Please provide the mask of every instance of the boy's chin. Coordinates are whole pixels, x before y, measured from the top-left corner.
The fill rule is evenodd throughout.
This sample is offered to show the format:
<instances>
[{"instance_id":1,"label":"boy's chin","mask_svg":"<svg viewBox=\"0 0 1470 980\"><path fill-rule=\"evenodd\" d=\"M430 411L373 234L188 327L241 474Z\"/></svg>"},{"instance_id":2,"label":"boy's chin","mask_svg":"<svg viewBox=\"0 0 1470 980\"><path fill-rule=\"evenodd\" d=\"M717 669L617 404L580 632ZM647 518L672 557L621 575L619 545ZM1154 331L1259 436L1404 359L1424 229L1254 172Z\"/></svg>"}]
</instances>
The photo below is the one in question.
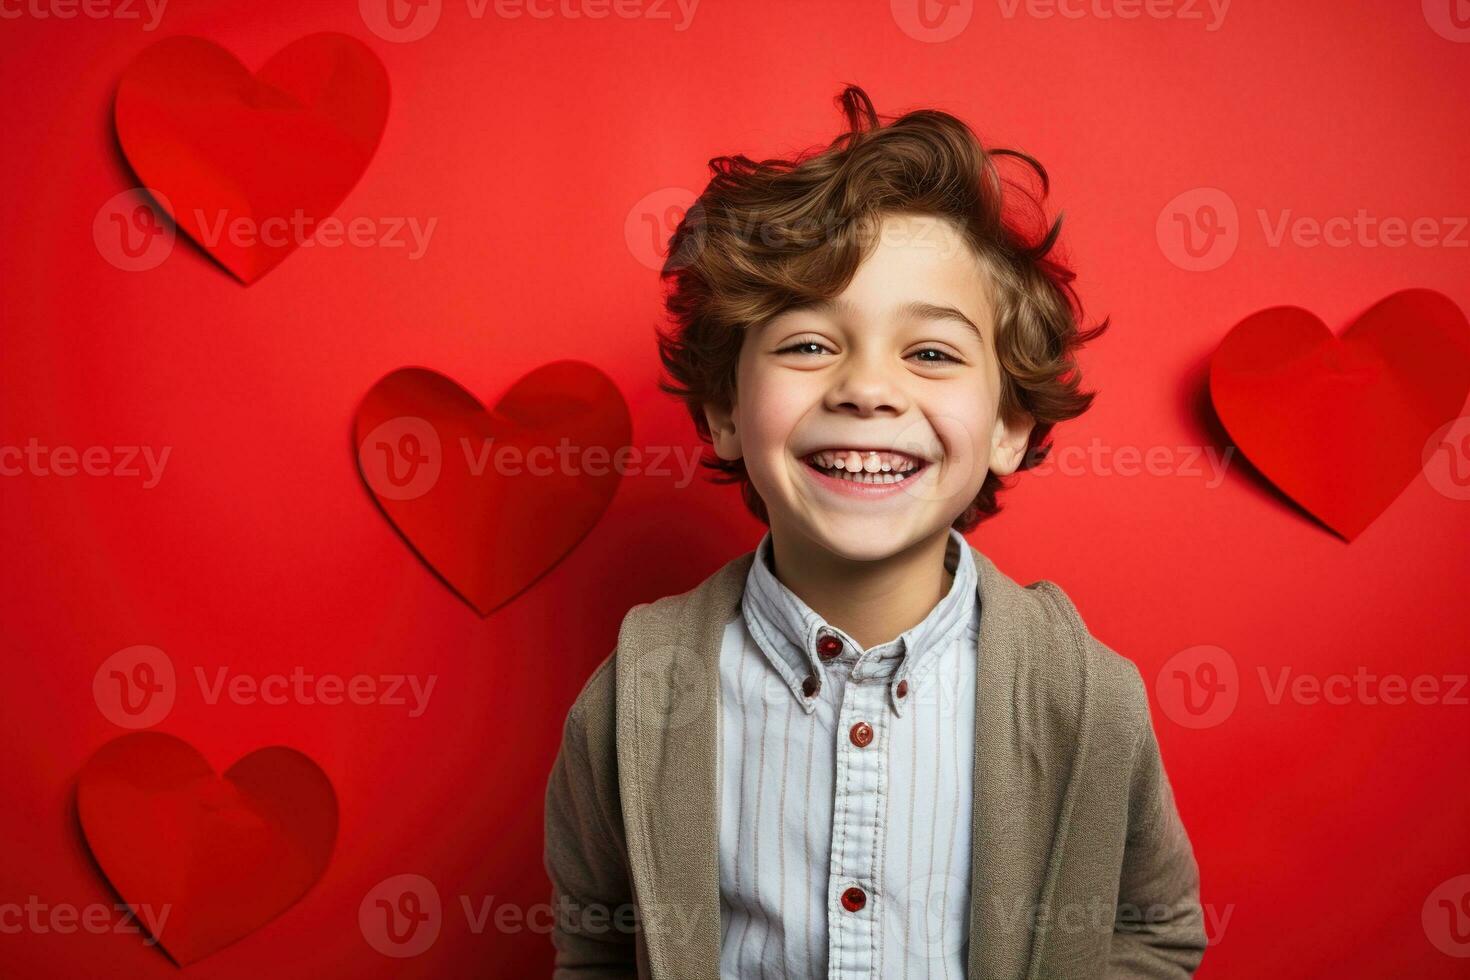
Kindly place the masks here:
<instances>
[{"instance_id":1,"label":"boy's chin","mask_svg":"<svg viewBox=\"0 0 1470 980\"><path fill-rule=\"evenodd\" d=\"M931 528L932 521L911 524L890 513L882 515L838 514L822 516L819 520L807 522L806 537L833 555L852 561L877 561L887 559L940 533L948 533L949 521Z\"/></svg>"}]
</instances>

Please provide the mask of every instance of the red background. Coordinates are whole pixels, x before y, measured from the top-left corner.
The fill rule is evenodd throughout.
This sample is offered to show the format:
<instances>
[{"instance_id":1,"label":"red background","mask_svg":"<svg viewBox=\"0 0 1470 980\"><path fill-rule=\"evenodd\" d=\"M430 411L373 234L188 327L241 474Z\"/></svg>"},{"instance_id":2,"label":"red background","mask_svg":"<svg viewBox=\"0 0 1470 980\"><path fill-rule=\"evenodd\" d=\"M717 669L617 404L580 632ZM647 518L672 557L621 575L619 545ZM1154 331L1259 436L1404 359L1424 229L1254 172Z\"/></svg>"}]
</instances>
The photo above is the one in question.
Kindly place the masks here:
<instances>
[{"instance_id":1,"label":"red background","mask_svg":"<svg viewBox=\"0 0 1470 980\"><path fill-rule=\"evenodd\" d=\"M357 475L347 434L358 399L383 374L410 363L438 368L489 402L540 363L571 356L598 364L626 393L638 447L697 444L682 408L655 389L659 282L624 239L630 211L660 188L701 189L711 155L781 156L837 134L833 97L846 81L864 85L882 113L930 105L956 112L992 143L1026 149L1046 164L1087 309L1115 326L1083 359L1096 407L1057 433L1057 446L1224 447L1202 387L1207 358L1231 325L1264 305L1301 304L1338 329L1378 298L1407 286L1435 287L1470 307L1465 247L1271 246L1255 215L1437 217L1470 214L1470 134L1463 125L1470 47L1435 33L1417 3L1234 4L1213 32L1208 19L1005 16L1006 5L982 3L957 39L926 44L901 31L886 2L702 3L686 31L663 19L473 18L454 0L424 40L391 44L366 29L355 3L227 2L170 6L152 34L135 21L22 17L0 23L4 307L0 364L0 443L172 447L162 482L146 491L137 478L21 475L2 479L4 542L0 901L82 905L116 901L85 853L73 816L72 779L89 754L122 732L93 703L91 678L108 655L136 643L161 647L181 671L437 674L437 688L423 717L384 706L206 704L190 680L160 730L187 738L220 770L252 749L279 742L309 753L334 780L343 819L328 873L295 907L240 942L188 968L196 978L543 975L552 955L545 932L471 931L457 896L530 906L550 895L541 862L542 796L565 710L633 604L689 588L759 540L733 489L632 475L582 546L514 603L482 621L432 575L381 517ZM1448 705L1270 703L1255 673L1447 675L1466 671L1468 507L1420 478L1351 546L1308 518L1242 465L1213 487L1202 476L1124 476L1100 469L1019 480L1001 516L970 537L1012 577L1062 584L1096 634L1154 678L1171 654L1204 643L1227 649L1243 676L1238 708L1223 723L1197 731L1154 717L1216 925L1201 977L1462 977L1466 964L1433 948L1420 917L1431 890L1470 869L1470 709ZM184 241L153 271L122 272L93 245L92 220L110 197L135 185L112 136L109 100L122 69L151 41L180 32L220 42L253 69L299 35L340 30L366 41L388 66L394 95L381 148L338 214L439 220L423 259L382 248L303 249L247 289ZM130 935L0 934L3 975L170 977L176 968ZM374 952L356 925L359 902L380 880L423 874L445 899L443 933L427 953L401 961ZM1202 186L1223 189L1239 208L1239 248L1219 269L1193 273L1171 262L1155 233L1161 211L1178 195Z\"/></svg>"}]
</instances>

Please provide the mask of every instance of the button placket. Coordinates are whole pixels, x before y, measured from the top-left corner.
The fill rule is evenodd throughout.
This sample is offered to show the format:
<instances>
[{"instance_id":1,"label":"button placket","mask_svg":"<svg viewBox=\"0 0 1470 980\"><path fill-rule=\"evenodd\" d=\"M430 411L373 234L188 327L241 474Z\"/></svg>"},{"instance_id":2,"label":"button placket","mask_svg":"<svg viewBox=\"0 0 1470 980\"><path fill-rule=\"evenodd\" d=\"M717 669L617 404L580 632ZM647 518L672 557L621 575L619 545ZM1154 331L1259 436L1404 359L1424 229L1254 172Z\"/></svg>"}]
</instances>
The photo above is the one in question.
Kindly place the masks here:
<instances>
[{"instance_id":1,"label":"button placket","mask_svg":"<svg viewBox=\"0 0 1470 980\"><path fill-rule=\"evenodd\" d=\"M875 961L881 926L877 901L881 892L880 844L884 835L882 799L886 788L886 705L888 685L851 682L843 686L837 728L837 753L828 914L832 976L870 976L880 967Z\"/></svg>"}]
</instances>

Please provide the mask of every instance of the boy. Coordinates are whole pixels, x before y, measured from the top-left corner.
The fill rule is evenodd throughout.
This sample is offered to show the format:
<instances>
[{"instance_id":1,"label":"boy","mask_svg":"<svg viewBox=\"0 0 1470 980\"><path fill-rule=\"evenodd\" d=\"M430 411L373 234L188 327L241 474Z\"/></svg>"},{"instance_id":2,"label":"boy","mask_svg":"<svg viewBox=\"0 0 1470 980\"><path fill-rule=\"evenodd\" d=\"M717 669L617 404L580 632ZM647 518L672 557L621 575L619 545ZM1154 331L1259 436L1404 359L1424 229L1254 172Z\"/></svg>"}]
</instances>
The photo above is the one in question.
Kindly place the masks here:
<instances>
[{"instance_id":1,"label":"boy","mask_svg":"<svg viewBox=\"0 0 1470 980\"><path fill-rule=\"evenodd\" d=\"M1010 193L992 158L1017 156L1047 180L1040 163L1010 150L984 150L964 123L941 111L914 111L884 126L863 91L850 85L840 98L850 129L823 152L790 162L717 157L712 182L670 240L668 308L678 329L659 338L661 358L714 457L706 461L769 529L755 548L689 591L632 608L613 651L592 674L571 708L546 795L546 867L554 885L556 977L726 977L1179 978L1192 976L1205 951L1197 866L1163 767L1137 667L1091 636L1064 592L1048 580L1021 587L961 536L996 510L1001 478L1039 462L1051 426L1087 410L1073 355L1109 324L1083 331L1070 271L1049 256L1060 222L1035 243L1011 224Z\"/></svg>"}]
</instances>

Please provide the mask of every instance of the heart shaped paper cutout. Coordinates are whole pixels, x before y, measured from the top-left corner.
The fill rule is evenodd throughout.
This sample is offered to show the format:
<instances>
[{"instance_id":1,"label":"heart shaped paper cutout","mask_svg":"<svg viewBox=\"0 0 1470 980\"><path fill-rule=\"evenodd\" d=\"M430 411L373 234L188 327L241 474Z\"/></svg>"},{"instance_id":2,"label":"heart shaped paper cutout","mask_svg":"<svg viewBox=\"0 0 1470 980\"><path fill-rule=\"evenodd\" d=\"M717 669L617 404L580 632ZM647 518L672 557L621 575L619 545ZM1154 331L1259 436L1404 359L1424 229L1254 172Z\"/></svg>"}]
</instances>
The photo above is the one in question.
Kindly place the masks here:
<instances>
[{"instance_id":1,"label":"heart shaped paper cutout","mask_svg":"<svg viewBox=\"0 0 1470 980\"><path fill-rule=\"evenodd\" d=\"M1470 328L1463 313L1450 298L1429 289L1410 289L1390 295L1365 312L1338 339L1316 315L1290 305L1266 309L1244 319L1231 330L1212 357L1209 380L1211 398L1219 418L1242 453L1285 494L1350 542L1388 507L1422 468L1425 443L1440 427L1460 414L1470 389Z\"/></svg>"},{"instance_id":2,"label":"heart shaped paper cutout","mask_svg":"<svg viewBox=\"0 0 1470 980\"><path fill-rule=\"evenodd\" d=\"M230 52L205 39L188 36L169 37L146 48L125 70L116 93L114 116L119 145L141 183L160 194L159 206L205 251L246 285L260 278L315 233L357 183L378 146L387 117L389 82L384 66L364 44L345 34L326 32L302 37L276 54L253 76Z\"/></svg>"},{"instance_id":3,"label":"heart shaped paper cutout","mask_svg":"<svg viewBox=\"0 0 1470 980\"><path fill-rule=\"evenodd\" d=\"M355 418L354 441L360 473L380 507L407 542L447 585L483 617L512 600L550 570L590 532L610 504L620 480L619 450L629 445L632 419L614 382L591 364L565 359L542 366L523 377L488 411L465 389L440 373L421 367L400 368L380 380L366 395Z\"/></svg>"},{"instance_id":4,"label":"heart shaped paper cutout","mask_svg":"<svg viewBox=\"0 0 1470 980\"><path fill-rule=\"evenodd\" d=\"M80 770L77 788L78 817L89 848L110 883L122 899L138 910L142 927L158 926L154 938L180 967L200 959L249 934L293 904L318 880L330 861L338 825L338 804L330 780L312 760L293 749L277 746L252 751L219 776L193 747L176 737L156 732L136 732L117 738L99 749Z\"/></svg>"}]
</instances>

